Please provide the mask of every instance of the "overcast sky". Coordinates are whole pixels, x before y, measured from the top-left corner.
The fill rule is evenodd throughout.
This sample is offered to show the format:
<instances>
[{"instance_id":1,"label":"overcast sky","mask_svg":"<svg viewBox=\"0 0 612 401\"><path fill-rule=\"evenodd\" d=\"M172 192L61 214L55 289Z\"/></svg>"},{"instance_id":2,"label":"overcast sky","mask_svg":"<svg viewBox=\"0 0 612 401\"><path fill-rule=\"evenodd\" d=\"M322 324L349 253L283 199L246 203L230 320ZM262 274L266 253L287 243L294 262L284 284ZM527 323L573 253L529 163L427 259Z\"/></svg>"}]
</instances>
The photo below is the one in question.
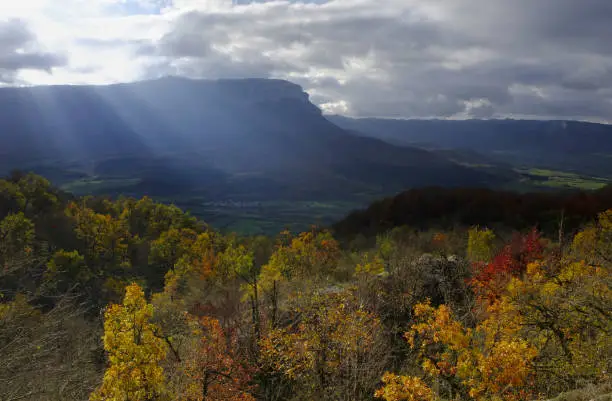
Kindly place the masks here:
<instances>
[{"instance_id":1,"label":"overcast sky","mask_svg":"<svg viewBox=\"0 0 612 401\"><path fill-rule=\"evenodd\" d=\"M270 77L288 79L301 85L324 111L359 116L464 118L477 117L561 118L612 121L612 0L323 0L297 1L201 0L0 0L0 85L123 82L169 75L211 78Z\"/></svg>"}]
</instances>

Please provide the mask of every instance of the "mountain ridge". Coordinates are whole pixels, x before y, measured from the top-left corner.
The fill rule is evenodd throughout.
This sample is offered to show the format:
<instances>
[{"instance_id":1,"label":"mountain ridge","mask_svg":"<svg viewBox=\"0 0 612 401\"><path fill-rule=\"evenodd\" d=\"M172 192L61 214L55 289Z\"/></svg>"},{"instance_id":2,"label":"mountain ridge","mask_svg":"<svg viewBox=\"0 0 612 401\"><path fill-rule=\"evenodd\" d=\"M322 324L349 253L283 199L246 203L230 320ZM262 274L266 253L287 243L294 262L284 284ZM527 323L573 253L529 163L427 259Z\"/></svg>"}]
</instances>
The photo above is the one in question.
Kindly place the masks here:
<instances>
[{"instance_id":1,"label":"mountain ridge","mask_svg":"<svg viewBox=\"0 0 612 401\"><path fill-rule=\"evenodd\" d=\"M0 148L11 156L0 168L37 168L64 167L80 171L86 176L124 177L144 169L149 181L159 179L170 170L178 176L168 180L184 184L184 191L206 186L209 195L216 197L239 196L265 196L264 191L274 192L276 196L319 197L329 192L347 198L356 192L391 193L408 187L433 183L441 185L488 185L498 181L492 175L461 166L441 156L416 148L394 146L378 139L357 137L324 118L320 109L309 101L309 96L299 85L283 80L249 79L209 81L170 77L155 80L99 86L59 86L0 89L0 126L4 128L0 138ZM259 194L242 190L241 185L252 186L245 178L261 182ZM138 192L155 189L155 182L145 186L141 183Z\"/></svg>"},{"instance_id":2,"label":"mountain ridge","mask_svg":"<svg viewBox=\"0 0 612 401\"><path fill-rule=\"evenodd\" d=\"M609 162L612 155L612 125L589 122L557 120L516 120L512 119L484 120L447 120L352 118L341 116L326 116L332 121L343 128L364 136L378 138L399 146L420 146L427 149L448 149L473 151L501 162L510 163L518 167L532 167L556 169L564 171L569 170L590 175L612 176L612 166Z\"/></svg>"}]
</instances>

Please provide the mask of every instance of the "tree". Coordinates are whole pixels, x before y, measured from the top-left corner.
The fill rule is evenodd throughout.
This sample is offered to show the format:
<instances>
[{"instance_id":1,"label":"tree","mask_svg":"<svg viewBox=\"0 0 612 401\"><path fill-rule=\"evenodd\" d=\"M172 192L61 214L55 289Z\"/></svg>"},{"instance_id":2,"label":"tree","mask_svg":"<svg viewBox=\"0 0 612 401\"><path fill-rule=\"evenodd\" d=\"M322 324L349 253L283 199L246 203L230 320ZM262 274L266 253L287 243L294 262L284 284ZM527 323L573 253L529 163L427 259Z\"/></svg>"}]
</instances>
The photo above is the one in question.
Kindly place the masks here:
<instances>
[{"instance_id":1,"label":"tree","mask_svg":"<svg viewBox=\"0 0 612 401\"><path fill-rule=\"evenodd\" d=\"M329 274L336 265L339 254L339 245L331 235L330 233L325 231L319 232L312 231L301 233L296 237L292 238L285 233L286 239L278 245L271 257L267 267L270 271L278 270L286 279L314 277Z\"/></svg>"},{"instance_id":2,"label":"tree","mask_svg":"<svg viewBox=\"0 0 612 401\"><path fill-rule=\"evenodd\" d=\"M470 283L475 292L481 297L485 297L492 300L500 295L503 291L508 281L513 277L517 277L525 272L529 263L541 259L543 255L545 247L545 242L537 230L533 229L525 235L514 234L511 242L507 244L487 263L477 262L473 264L474 269L474 273Z\"/></svg>"},{"instance_id":3,"label":"tree","mask_svg":"<svg viewBox=\"0 0 612 401\"><path fill-rule=\"evenodd\" d=\"M66 251L62 249L57 251L47 263L47 268L45 274L46 285L58 293L64 293L74 289L81 292L87 290L89 282L93 276L91 271L88 267L83 256L76 251Z\"/></svg>"},{"instance_id":4,"label":"tree","mask_svg":"<svg viewBox=\"0 0 612 401\"><path fill-rule=\"evenodd\" d=\"M486 263L490 261L493 256L493 242L495 239L495 235L490 229L481 229L478 227L471 227L468 232L468 241L467 256L470 261L474 263Z\"/></svg>"},{"instance_id":5,"label":"tree","mask_svg":"<svg viewBox=\"0 0 612 401\"><path fill-rule=\"evenodd\" d=\"M130 266L128 247L131 237L125 216L121 216L116 218L109 214L96 213L95 211L83 204L70 203L66 210L66 214L74 219L75 223L75 230L77 237L85 242L85 249L83 253L90 263L96 265L100 270L122 268Z\"/></svg>"},{"instance_id":6,"label":"tree","mask_svg":"<svg viewBox=\"0 0 612 401\"><path fill-rule=\"evenodd\" d=\"M387 347L382 335L382 328L380 319L362 307L357 299L349 292L337 292L321 293L300 300L305 304L296 306L293 310L294 319L289 326L272 330L262 339L261 348L262 363L266 370L280 373L294 383L294 392L305 399L346 400L370 400L387 361Z\"/></svg>"},{"instance_id":7,"label":"tree","mask_svg":"<svg viewBox=\"0 0 612 401\"><path fill-rule=\"evenodd\" d=\"M197 234L191 230L177 231L177 235L167 236L163 246L157 244L160 255L171 255L176 261L172 269L168 270L165 276L165 284L164 291L176 296L184 296L195 288L190 288L189 284L195 282L201 282L210 278L215 274L215 270L218 263L218 255L215 248L215 238L213 234L208 232ZM173 242L176 246L177 250L171 250ZM163 249L164 253L160 252Z\"/></svg>"},{"instance_id":8,"label":"tree","mask_svg":"<svg viewBox=\"0 0 612 401\"><path fill-rule=\"evenodd\" d=\"M518 312L523 326L524 337L537 347L539 356L534 362L534 368L538 375L540 388L549 393L556 393L582 386L586 383L606 382L612 358L612 342L609 337L612 332L612 315L608 306L612 304L611 277L608 270L599 266L592 266L580 261L564 261L559 267L541 260L529 265L526 273L523 277L513 279L509 286L509 298Z\"/></svg>"},{"instance_id":9,"label":"tree","mask_svg":"<svg viewBox=\"0 0 612 401\"><path fill-rule=\"evenodd\" d=\"M10 214L0 221L0 295L2 290L15 290L20 277L24 271L31 269L36 258L34 256L33 245L35 237L34 228L34 224L21 213Z\"/></svg>"},{"instance_id":10,"label":"tree","mask_svg":"<svg viewBox=\"0 0 612 401\"><path fill-rule=\"evenodd\" d=\"M0 219L11 213L15 214L19 212L23 212L26 200L18 185L12 182L5 180L0 180Z\"/></svg>"},{"instance_id":11,"label":"tree","mask_svg":"<svg viewBox=\"0 0 612 401\"><path fill-rule=\"evenodd\" d=\"M488 317L482 321L474 328L466 327L454 318L450 309L445 305L435 308L427 303L418 304L414 310L417 321L406 335L411 346L417 349L423 371L434 380L442 380L447 387L448 398L459 397L485 401L492 399L515 401L529 399L533 375L533 361L537 354L537 349L519 335L522 325L521 317L506 298L488 306Z\"/></svg>"},{"instance_id":12,"label":"tree","mask_svg":"<svg viewBox=\"0 0 612 401\"><path fill-rule=\"evenodd\" d=\"M31 252L31 248L34 238L34 224L21 213L8 215L0 223L0 264L2 268L7 269L10 260L17 257L21 254Z\"/></svg>"},{"instance_id":13,"label":"tree","mask_svg":"<svg viewBox=\"0 0 612 401\"><path fill-rule=\"evenodd\" d=\"M165 271L172 270L181 258L190 251L197 238L197 233L190 229L180 229L172 228L161 233L159 237L151 242L151 250L149 256L149 261L151 264L158 265Z\"/></svg>"},{"instance_id":14,"label":"tree","mask_svg":"<svg viewBox=\"0 0 612 401\"><path fill-rule=\"evenodd\" d=\"M573 240L572 247L572 252L575 257L578 257L590 264L597 264L603 266L608 266L612 265L612 209L599 213L597 221L578 232Z\"/></svg>"},{"instance_id":15,"label":"tree","mask_svg":"<svg viewBox=\"0 0 612 401\"><path fill-rule=\"evenodd\" d=\"M337 264L340 254L339 244L328 231L318 232L314 230L302 233L293 238L289 232L283 232L277 245L267 264L262 267L258 280L259 288L269 296L271 305L270 322L273 328L276 324L276 320L278 316L278 303L281 284L291 282L301 285L308 285L330 276Z\"/></svg>"},{"instance_id":16,"label":"tree","mask_svg":"<svg viewBox=\"0 0 612 401\"><path fill-rule=\"evenodd\" d=\"M28 173L20 177L17 182L20 192L23 194L24 202L23 210L27 213L32 213L33 215L42 214L48 212L51 208L57 204L58 200L56 196L52 191L51 185L49 181L42 177L32 173Z\"/></svg>"},{"instance_id":17,"label":"tree","mask_svg":"<svg viewBox=\"0 0 612 401\"><path fill-rule=\"evenodd\" d=\"M251 393L253 389L249 383L251 379L250 369L241 362L237 353L238 345L235 335L226 336L218 320L208 317L201 317L195 330L199 338L195 343L194 347L182 361L182 373L188 378L184 388L178 390L177 399L185 401L255 401Z\"/></svg>"},{"instance_id":18,"label":"tree","mask_svg":"<svg viewBox=\"0 0 612 401\"><path fill-rule=\"evenodd\" d=\"M147 303L142 289L136 283L126 287L125 296L122 305L114 304L107 308L105 315L103 343L108 355L109 364L104 374L102 383L89 399L93 401L154 401L166 399L166 393L164 372L160 364L166 358L166 347L164 341L155 335L159 328L150 321L153 316L153 306Z\"/></svg>"}]
</instances>

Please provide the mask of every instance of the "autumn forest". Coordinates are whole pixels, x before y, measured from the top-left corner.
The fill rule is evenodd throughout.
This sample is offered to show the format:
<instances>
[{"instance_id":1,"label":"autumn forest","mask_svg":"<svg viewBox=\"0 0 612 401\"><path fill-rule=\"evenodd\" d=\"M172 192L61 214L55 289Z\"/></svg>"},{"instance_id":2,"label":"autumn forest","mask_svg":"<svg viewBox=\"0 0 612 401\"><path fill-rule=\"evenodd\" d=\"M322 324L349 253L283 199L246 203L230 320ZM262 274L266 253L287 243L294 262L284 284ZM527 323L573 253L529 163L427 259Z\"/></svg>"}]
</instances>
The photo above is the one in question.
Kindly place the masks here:
<instances>
[{"instance_id":1,"label":"autumn forest","mask_svg":"<svg viewBox=\"0 0 612 401\"><path fill-rule=\"evenodd\" d=\"M472 209L460 219L440 221L441 211L418 223L399 219L367 218L367 210L332 228L316 227L301 233L284 231L275 236L241 236L218 231L175 206L159 203L149 198L76 197L57 189L41 176L15 172L0 182L0 400L182 401L381 400L387 401L484 400L607 400L611 391L612 210L605 210L594 195L577 195L583 206L559 213L549 212L563 203L550 194L537 207L550 213L535 213L536 204L517 200L523 211L520 228L508 220L487 222L486 207ZM386 214L403 209L397 201L378 204L370 213ZM460 204L437 192L438 204ZM508 194L499 193L492 202L500 202Z\"/></svg>"}]
</instances>

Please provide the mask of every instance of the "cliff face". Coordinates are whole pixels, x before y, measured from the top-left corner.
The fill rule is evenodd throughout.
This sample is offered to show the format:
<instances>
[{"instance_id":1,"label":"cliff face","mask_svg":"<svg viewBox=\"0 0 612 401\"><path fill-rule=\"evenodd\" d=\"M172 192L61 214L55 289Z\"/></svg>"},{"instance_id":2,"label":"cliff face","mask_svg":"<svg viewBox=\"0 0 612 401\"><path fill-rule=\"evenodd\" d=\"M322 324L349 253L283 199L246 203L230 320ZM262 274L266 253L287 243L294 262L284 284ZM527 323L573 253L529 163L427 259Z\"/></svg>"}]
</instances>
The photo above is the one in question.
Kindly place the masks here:
<instances>
[{"instance_id":1,"label":"cliff face","mask_svg":"<svg viewBox=\"0 0 612 401\"><path fill-rule=\"evenodd\" d=\"M300 109L304 113L320 116L320 110L310 103L307 95L299 86L286 81L258 79L213 81L204 81L179 78L164 78L159 80L104 86L54 86L23 88L0 88L0 147L2 155L20 163L50 158L88 159L146 151L193 150L192 146L197 142L210 143L213 136L236 135L249 129L248 125L258 120L264 109Z\"/></svg>"}]
</instances>

